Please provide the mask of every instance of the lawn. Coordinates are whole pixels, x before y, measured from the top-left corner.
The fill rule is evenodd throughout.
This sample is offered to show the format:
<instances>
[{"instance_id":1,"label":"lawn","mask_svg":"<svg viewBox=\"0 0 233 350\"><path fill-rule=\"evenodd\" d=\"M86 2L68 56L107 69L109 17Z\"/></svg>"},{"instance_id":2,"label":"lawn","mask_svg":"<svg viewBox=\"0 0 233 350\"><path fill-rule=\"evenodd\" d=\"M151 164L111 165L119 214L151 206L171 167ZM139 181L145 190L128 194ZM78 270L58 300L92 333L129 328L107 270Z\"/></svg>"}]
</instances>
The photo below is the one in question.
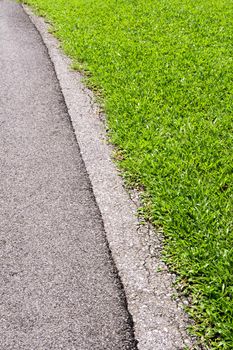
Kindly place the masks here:
<instances>
[{"instance_id":1,"label":"lawn","mask_svg":"<svg viewBox=\"0 0 233 350\"><path fill-rule=\"evenodd\" d=\"M191 303L188 311L195 321L193 330L210 349L233 350L233 233L232 228L233 206L233 132L233 0L35 0L25 0L53 24L54 35L59 38L66 53L74 59L74 67L86 73L88 85L102 97L101 101L107 117L111 140L117 147L121 167L127 183L143 189L143 214L156 225L162 226L165 238L164 257L171 270L177 273L181 291L190 297Z\"/></svg>"}]
</instances>

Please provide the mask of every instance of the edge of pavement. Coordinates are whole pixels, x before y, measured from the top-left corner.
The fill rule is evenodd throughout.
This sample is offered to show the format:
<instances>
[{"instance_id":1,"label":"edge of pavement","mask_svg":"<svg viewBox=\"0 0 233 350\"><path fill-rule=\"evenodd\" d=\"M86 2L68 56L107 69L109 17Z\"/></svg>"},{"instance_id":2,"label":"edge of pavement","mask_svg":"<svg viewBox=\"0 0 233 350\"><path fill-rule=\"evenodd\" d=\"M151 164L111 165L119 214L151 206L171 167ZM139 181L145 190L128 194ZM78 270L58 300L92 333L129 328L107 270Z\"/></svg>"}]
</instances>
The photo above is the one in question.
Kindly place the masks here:
<instances>
[{"instance_id":1,"label":"edge of pavement","mask_svg":"<svg viewBox=\"0 0 233 350\"><path fill-rule=\"evenodd\" d=\"M133 320L135 337L138 343L138 350L178 350L186 348L193 348L194 341L186 332L187 327L191 322L182 309L181 303L173 298L175 291L173 287L174 275L170 274L165 264L161 261L162 233L154 230L149 224L141 224L137 213L138 203L138 193L134 193L130 196L126 191L122 180L111 156L113 149L108 143L107 135L103 121L104 117L94 99L92 92L82 84L83 76L78 72L71 69L71 60L61 52L59 42L49 32L49 26L43 18L36 16L28 6L22 5L24 9L39 33L48 51L49 56L53 64L68 110L83 160L89 176L95 197L103 219L106 236L113 259L115 263L126 294L128 310Z\"/></svg>"}]
</instances>

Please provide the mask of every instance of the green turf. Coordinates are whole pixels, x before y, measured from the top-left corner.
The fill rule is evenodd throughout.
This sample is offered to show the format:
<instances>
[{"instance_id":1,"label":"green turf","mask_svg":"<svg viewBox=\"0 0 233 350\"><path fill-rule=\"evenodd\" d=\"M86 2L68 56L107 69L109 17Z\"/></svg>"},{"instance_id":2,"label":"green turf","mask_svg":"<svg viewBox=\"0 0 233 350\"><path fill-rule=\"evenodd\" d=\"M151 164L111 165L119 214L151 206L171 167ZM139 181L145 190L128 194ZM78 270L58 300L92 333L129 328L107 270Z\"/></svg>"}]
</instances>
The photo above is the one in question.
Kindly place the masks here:
<instances>
[{"instance_id":1,"label":"green turf","mask_svg":"<svg viewBox=\"0 0 233 350\"><path fill-rule=\"evenodd\" d=\"M233 243L232 220L233 199L232 195L233 161L232 157L233 63L233 0L40 0L25 0L53 23L55 35L62 41L63 48L74 60L76 67L85 69L89 77L88 84L102 94L112 141L120 151L121 165L127 182L144 188L144 213L155 225L162 225L166 239L165 257L172 271L176 272L180 278L185 292L192 297L192 306L189 311L196 323L195 331L211 349L233 349Z\"/></svg>"}]
</instances>

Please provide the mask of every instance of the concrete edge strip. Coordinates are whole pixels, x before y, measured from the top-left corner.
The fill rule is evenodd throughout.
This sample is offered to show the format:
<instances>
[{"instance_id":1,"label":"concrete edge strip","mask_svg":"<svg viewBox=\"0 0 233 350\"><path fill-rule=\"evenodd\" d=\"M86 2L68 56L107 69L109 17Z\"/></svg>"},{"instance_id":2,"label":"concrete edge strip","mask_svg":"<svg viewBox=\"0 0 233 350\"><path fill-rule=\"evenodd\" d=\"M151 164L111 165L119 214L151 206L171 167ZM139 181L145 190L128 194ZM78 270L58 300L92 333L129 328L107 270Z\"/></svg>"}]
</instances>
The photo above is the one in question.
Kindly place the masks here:
<instances>
[{"instance_id":1,"label":"concrete edge strip","mask_svg":"<svg viewBox=\"0 0 233 350\"><path fill-rule=\"evenodd\" d=\"M179 303L172 298L175 292L172 286L174 278L167 270L166 266L161 261L162 234L154 231L149 225L141 225L137 215L137 205L132 201L124 188L123 182L111 158L112 148L108 143L104 124L100 117L100 112L92 94L82 83L82 75L70 69L71 60L64 55L59 47L59 43L48 31L49 27L42 18L35 16L28 6L22 6L39 32L48 50L49 55L53 63L76 135L79 145L82 157L84 161L103 220L106 234L110 249L125 290L129 311L133 319L135 336L138 342L138 350L170 350L192 348L193 341L186 331L187 326L190 322L187 316L183 311Z\"/></svg>"}]
</instances>

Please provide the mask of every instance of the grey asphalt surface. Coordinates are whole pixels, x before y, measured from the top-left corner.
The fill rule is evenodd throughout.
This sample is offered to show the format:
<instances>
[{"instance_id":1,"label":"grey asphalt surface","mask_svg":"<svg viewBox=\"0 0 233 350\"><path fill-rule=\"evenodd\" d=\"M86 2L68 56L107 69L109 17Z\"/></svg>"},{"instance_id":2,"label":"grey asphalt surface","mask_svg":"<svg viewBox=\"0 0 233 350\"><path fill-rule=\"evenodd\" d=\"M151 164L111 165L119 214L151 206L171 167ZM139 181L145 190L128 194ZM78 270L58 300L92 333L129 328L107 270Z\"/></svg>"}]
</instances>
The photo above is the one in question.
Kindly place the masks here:
<instances>
[{"instance_id":1,"label":"grey asphalt surface","mask_svg":"<svg viewBox=\"0 0 233 350\"><path fill-rule=\"evenodd\" d=\"M50 349L83 350L113 350L135 349L130 317L126 309L124 293L109 252L102 221L79 150L54 70L41 39L34 27L20 5L8 0L0 0L0 203L0 350L46 350Z\"/></svg>"},{"instance_id":2,"label":"grey asphalt surface","mask_svg":"<svg viewBox=\"0 0 233 350\"><path fill-rule=\"evenodd\" d=\"M48 51L49 56L54 66L69 113L79 145L81 154L91 183L94 195L103 219L106 236L108 240L112 255L122 281L127 298L128 309L133 317L135 336L138 342L137 346L138 350L164 350L199 349L196 340L187 334L187 326L191 324L188 315L184 312L181 300L173 297L178 293L174 287L175 276L169 270L162 260L163 240L163 235L160 229L156 229L149 223L141 222L145 220L138 215L138 209L142 204L140 200L141 196L137 190L129 191L125 189L124 182L112 158L113 149L109 141L109 137L106 131L106 117L102 112L93 94L83 83L83 75L77 71L69 69L73 61L65 55L60 46L60 42L50 33L51 25L34 13L30 7L23 5L24 9L37 29Z\"/></svg>"}]
</instances>

